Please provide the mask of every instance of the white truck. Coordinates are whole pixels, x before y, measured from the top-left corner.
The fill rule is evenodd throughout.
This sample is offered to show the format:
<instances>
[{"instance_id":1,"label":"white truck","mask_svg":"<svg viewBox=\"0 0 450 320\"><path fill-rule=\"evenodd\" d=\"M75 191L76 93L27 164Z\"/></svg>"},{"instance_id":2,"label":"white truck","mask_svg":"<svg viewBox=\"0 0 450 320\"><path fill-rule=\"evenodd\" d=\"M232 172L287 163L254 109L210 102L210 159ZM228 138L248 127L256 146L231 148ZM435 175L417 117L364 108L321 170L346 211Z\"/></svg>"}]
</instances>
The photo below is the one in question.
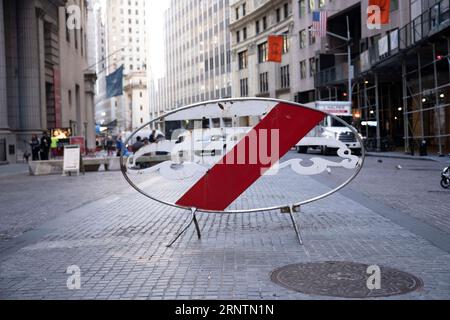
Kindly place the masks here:
<instances>
[{"instance_id":1,"label":"white truck","mask_svg":"<svg viewBox=\"0 0 450 320\"><path fill-rule=\"evenodd\" d=\"M307 106L328 113L341 119L347 124L347 126L339 121L330 116L326 117L322 123L316 127L295 146L298 153L307 153L311 149L320 150L323 155L329 155L336 152L343 143L351 150L353 154L360 154L362 146L357 138L350 128L352 126L353 118L350 102L323 101L319 101L314 103L305 105Z\"/></svg>"}]
</instances>

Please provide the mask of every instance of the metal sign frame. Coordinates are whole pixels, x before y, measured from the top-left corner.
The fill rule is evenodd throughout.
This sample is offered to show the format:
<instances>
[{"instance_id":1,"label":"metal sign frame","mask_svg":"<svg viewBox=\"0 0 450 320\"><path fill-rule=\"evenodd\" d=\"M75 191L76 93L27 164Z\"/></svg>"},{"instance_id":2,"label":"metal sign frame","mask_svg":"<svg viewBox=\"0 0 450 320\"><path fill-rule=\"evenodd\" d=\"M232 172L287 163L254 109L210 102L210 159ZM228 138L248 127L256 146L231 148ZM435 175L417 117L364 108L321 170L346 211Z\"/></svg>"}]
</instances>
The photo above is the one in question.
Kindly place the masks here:
<instances>
[{"instance_id":1,"label":"metal sign frame","mask_svg":"<svg viewBox=\"0 0 450 320\"><path fill-rule=\"evenodd\" d=\"M304 244L294 214L299 212L302 206L324 199L340 191L352 182L360 173L365 163L366 153L363 141L357 130L338 117L323 111L293 102L284 100L267 98L231 98L229 99L221 99L208 101L189 105L169 112L161 116L150 121L133 132L124 143L124 146L128 145L134 136L140 131L149 126L160 121L173 114L195 108L201 106L234 102L259 101L266 102L285 103L293 106L297 106L302 108L320 112L327 116L329 116L349 128L355 136L361 146L361 153L359 165L356 171L351 177L338 187L322 195L301 202L279 206L242 210L216 211L180 206L176 204L170 203L153 197L135 185L127 175L127 169L124 160L123 152L121 153L120 162L121 171L125 179L130 185L134 189L139 193L148 198L154 201L164 205L180 209L187 210L191 213L192 218L186 227L182 228L174 240L167 247L171 247L189 228L194 223L197 233L199 239L201 239L201 234L196 213L204 213L225 214L232 215L237 214L256 213L272 211L278 211L289 214L300 245Z\"/></svg>"}]
</instances>

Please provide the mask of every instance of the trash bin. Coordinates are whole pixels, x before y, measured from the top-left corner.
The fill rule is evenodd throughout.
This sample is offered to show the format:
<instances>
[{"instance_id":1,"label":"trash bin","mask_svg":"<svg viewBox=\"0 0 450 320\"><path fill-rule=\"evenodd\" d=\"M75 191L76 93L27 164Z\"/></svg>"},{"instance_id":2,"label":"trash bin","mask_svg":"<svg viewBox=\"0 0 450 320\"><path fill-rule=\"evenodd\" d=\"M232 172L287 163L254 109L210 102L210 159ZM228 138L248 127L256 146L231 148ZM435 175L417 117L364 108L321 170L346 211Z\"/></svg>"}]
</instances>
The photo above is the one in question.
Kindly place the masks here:
<instances>
[{"instance_id":1,"label":"trash bin","mask_svg":"<svg viewBox=\"0 0 450 320\"><path fill-rule=\"evenodd\" d=\"M420 144L420 156L428 156L427 147L427 142L426 140L422 140Z\"/></svg>"}]
</instances>

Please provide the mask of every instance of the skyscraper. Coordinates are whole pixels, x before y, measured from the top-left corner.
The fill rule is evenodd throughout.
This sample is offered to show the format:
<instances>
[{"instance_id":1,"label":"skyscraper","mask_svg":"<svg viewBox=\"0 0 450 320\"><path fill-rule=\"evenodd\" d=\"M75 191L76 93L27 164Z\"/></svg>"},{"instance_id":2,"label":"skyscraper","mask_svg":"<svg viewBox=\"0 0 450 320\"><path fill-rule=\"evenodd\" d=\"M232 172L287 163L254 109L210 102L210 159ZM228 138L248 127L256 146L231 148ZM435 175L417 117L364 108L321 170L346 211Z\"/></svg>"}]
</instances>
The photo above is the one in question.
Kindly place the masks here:
<instances>
[{"instance_id":1,"label":"skyscraper","mask_svg":"<svg viewBox=\"0 0 450 320\"><path fill-rule=\"evenodd\" d=\"M148 41L147 37L146 8L149 1L141 0L107 0L103 2L105 14L106 52L104 57L105 67L99 73L99 77L112 73L121 66L124 65L124 84L125 90L124 95L116 98L108 99L104 96L99 99L107 102L108 108L102 107L102 101L98 101L97 120L101 120L102 124L117 120L117 134L134 129L144 121L148 120L148 108L149 100L147 90L147 47ZM137 123L132 119L138 119ZM137 82L138 87L134 86Z\"/></svg>"},{"instance_id":2,"label":"skyscraper","mask_svg":"<svg viewBox=\"0 0 450 320\"><path fill-rule=\"evenodd\" d=\"M158 93L152 105L151 112L153 117L158 115L165 111L201 101L231 96L231 59L229 25L229 0L208 1L204 0L172 0L169 8L165 14L165 23L164 27L165 43L166 77L158 82Z\"/></svg>"}]
</instances>

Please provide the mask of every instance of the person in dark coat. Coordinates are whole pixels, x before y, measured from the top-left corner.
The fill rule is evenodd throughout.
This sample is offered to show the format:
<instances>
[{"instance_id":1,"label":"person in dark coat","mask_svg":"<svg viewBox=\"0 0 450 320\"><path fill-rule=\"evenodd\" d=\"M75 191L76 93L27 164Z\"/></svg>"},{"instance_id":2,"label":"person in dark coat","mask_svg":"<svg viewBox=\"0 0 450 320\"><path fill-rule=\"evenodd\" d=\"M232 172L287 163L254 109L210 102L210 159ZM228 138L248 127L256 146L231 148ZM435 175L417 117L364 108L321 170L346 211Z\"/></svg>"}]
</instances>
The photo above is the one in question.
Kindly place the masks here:
<instances>
[{"instance_id":1,"label":"person in dark coat","mask_svg":"<svg viewBox=\"0 0 450 320\"><path fill-rule=\"evenodd\" d=\"M119 157L122 155L123 148L123 144L122 137L118 137L118 139L116 141L116 148L117 152L116 156Z\"/></svg>"},{"instance_id":2,"label":"person in dark coat","mask_svg":"<svg viewBox=\"0 0 450 320\"><path fill-rule=\"evenodd\" d=\"M47 132L44 132L42 137L41 140L40 149L41 147L41 160L44 161L48 161L49 159L49 154L52 142L50 137Z\"/></svg>"},{"instance_id":3,"label":"person in dark coat","mask_svg":"<svg viewBox=\"0 0 450 320\"><path fill-rule=\"evenodd\" d=\"M133 153L135 153L139 151L139 149L141 149L144 145L144 144L141 137L139 136L138 136L135 143L133 144L132 149Z\"/></svg>"},{"instance_id":4,"label":"person in dark coat","mask_svg":"<svg viewBox=\"0 0 450 320\"><path fill-rule=\"evenodd\" d=\"M38 161L40 160L39 156L40 150L40 143L38 137L35 135L33 135L31 140L29 144L30 144L31 149L32 153L32 161Z\"/></svg>"}]
</instances>

